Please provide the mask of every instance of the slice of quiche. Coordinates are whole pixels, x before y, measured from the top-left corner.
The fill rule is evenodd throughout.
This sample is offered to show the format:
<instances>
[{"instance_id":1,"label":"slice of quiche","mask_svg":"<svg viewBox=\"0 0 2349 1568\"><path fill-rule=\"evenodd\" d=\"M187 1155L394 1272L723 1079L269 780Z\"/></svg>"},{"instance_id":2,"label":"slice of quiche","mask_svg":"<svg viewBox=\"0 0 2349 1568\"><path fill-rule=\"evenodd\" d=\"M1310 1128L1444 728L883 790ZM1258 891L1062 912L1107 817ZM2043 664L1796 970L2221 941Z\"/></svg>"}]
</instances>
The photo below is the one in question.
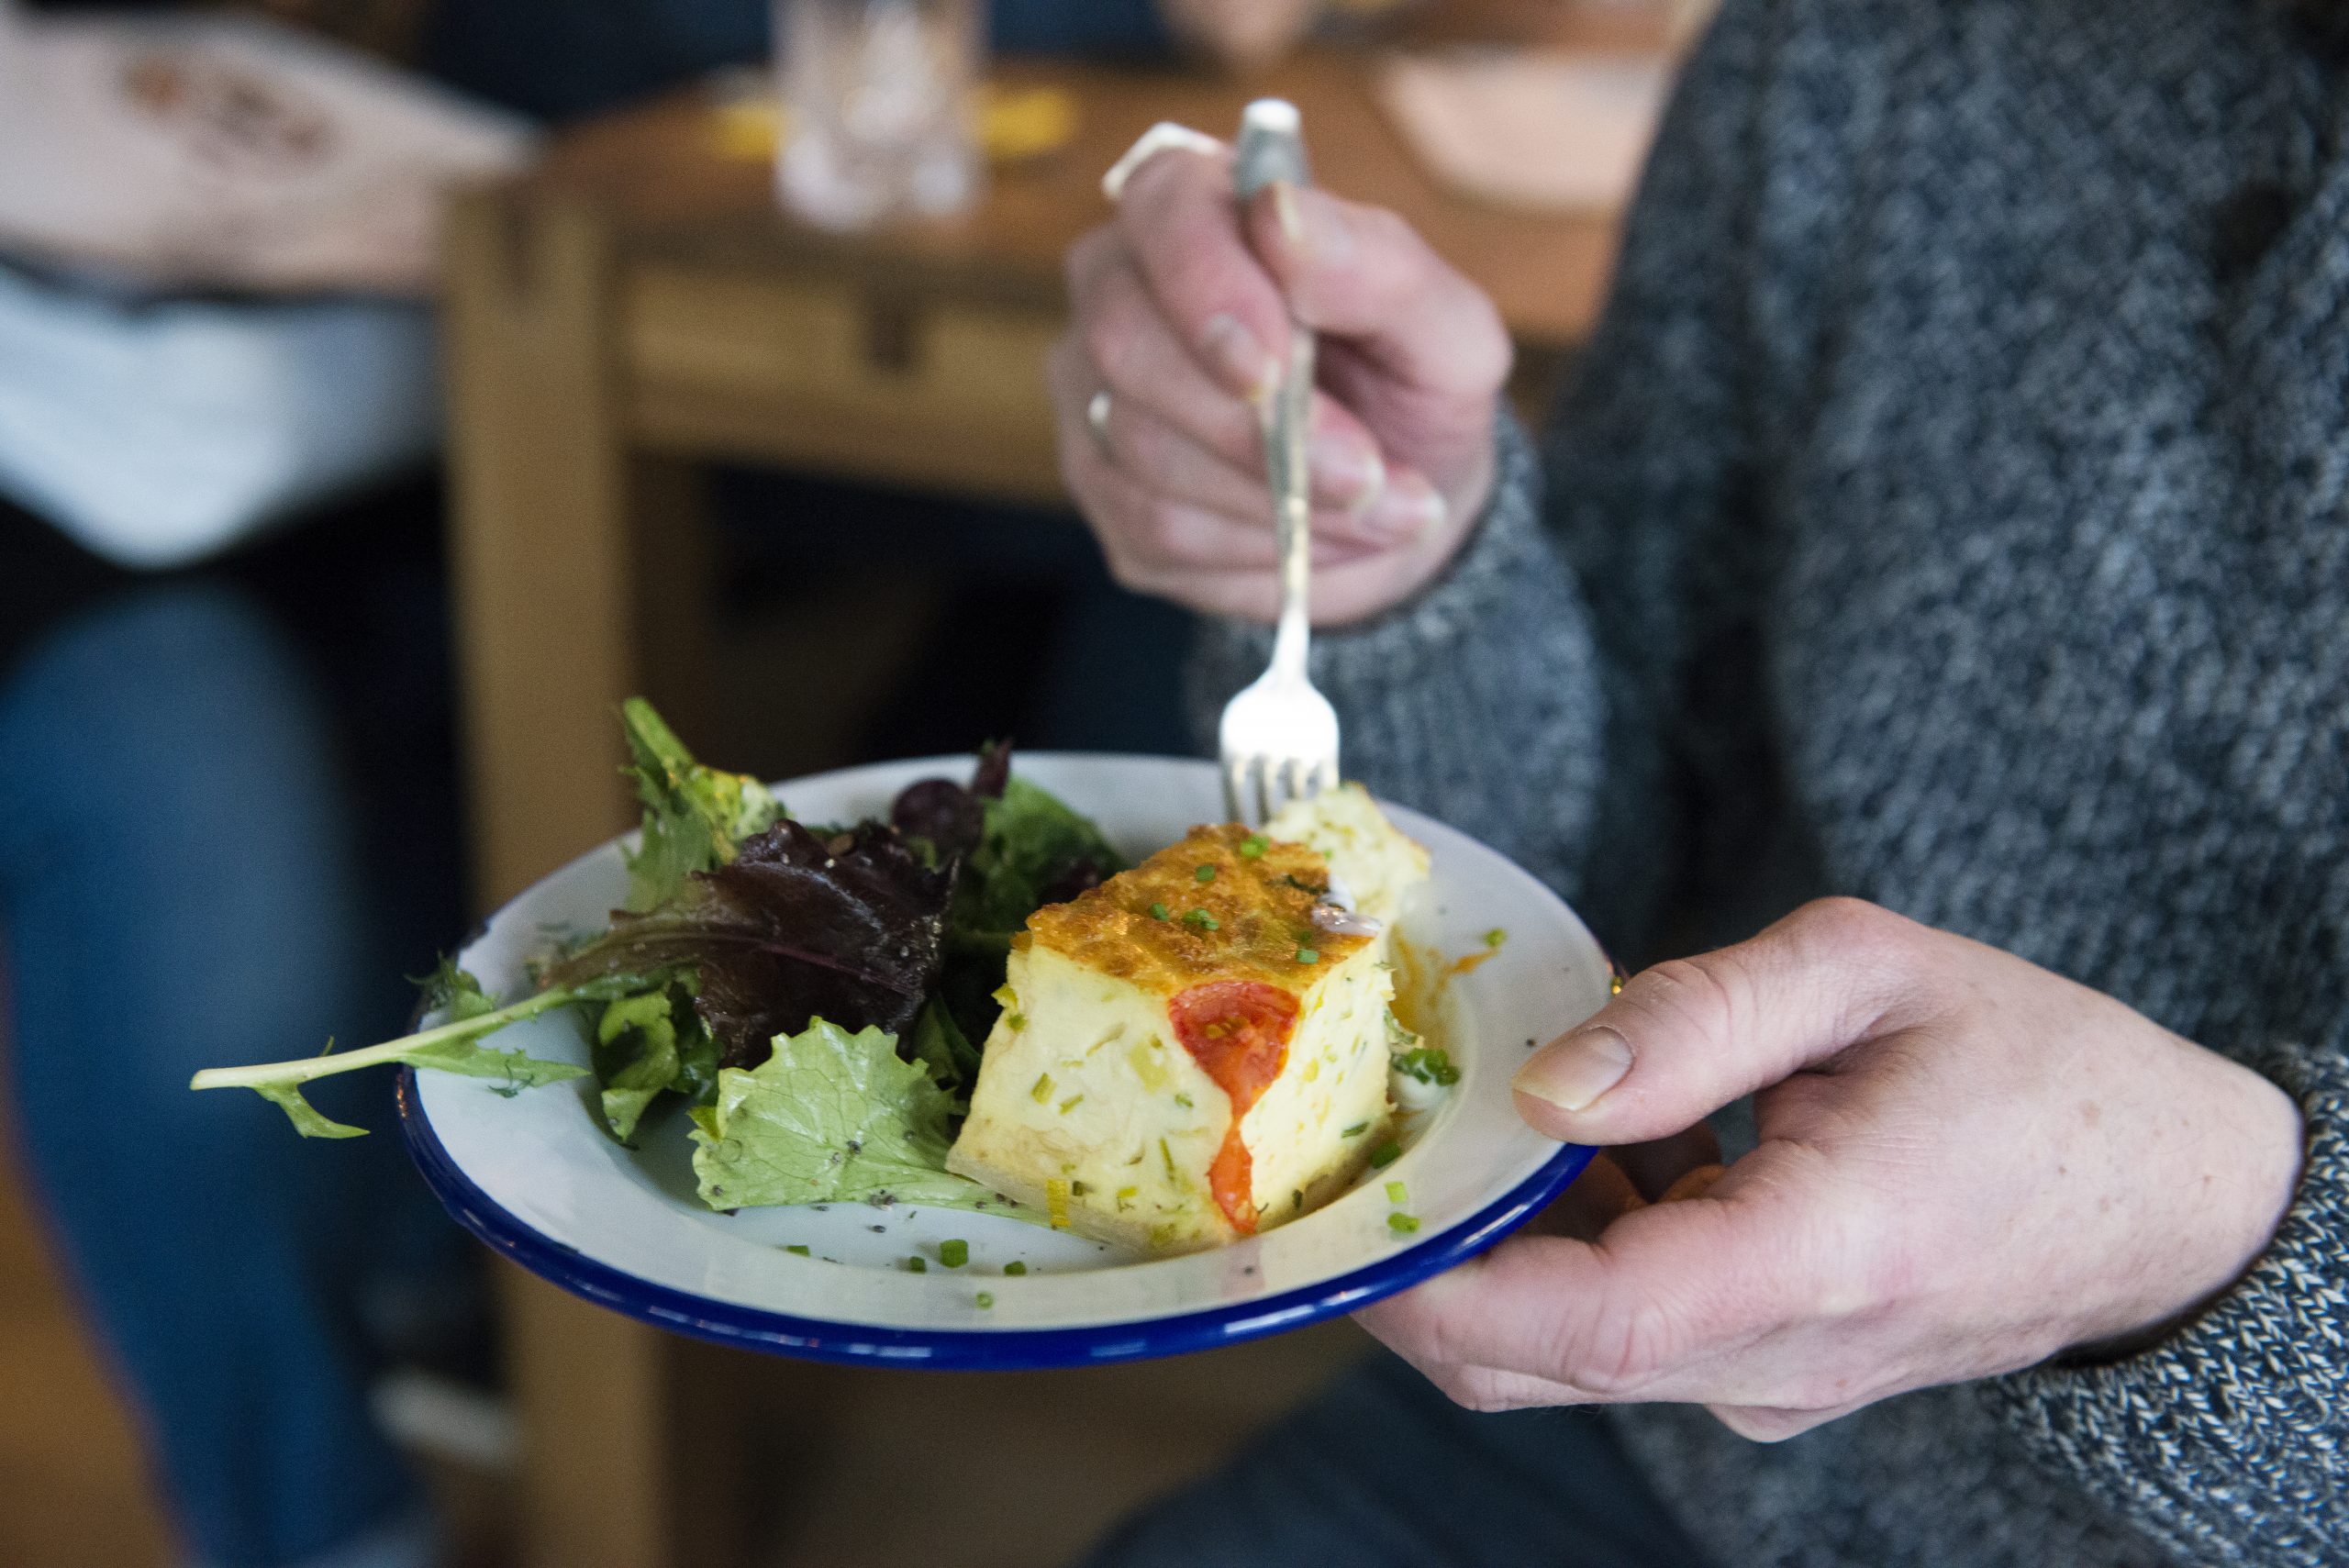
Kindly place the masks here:
<instances>
[{"instance_id":1,"label":"slice of quiche","mask_svg":"<svg viewBox=\"0 0 2349 1568\"><path fill-rule=\"evenodd\" d=\"M1163 1253L1215 1246L1296 1217L1344 1188L1387 1129L1391 925L1410 888L1427 877L1427 853L1391 826L1359 786L1346 786L1283 814L1261 835L1237 825L1207 827L1071 902L1041 909L1013 943L1000 1018L987 1040L969 1117L948 1159L949 1168L1048 1212L1054 1223L1093 1238ZM1356 912L1329 902L1334 863L1341 885L1365 898Z\"/></svg>"}]
</instances>

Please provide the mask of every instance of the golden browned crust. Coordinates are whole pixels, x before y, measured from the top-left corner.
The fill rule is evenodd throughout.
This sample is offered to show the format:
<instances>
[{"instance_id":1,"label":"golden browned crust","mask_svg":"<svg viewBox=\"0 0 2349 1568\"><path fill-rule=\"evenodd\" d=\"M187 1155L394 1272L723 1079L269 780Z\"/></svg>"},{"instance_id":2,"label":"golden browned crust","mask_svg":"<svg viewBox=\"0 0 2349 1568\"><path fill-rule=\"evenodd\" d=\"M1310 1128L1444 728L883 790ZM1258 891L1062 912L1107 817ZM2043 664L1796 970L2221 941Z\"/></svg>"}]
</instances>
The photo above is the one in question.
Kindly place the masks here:
<instances>
[{"instance_id":1,"label":"golden browned crust","mask_svg":"<svg viewBox=\"0 0 2349 1568\"><path fill-rule=\"evenodd\" d=\"M1263 839L1239 824L1195 828L1186 839L1070 902L1040 909L1017 941L1037 941L1085 966L1164 995L1208 980L1263 981L1302 995L1331 966L1354 953L1369 938L1320 931L1312 925L1311 909L1329 886L1329 868L1320 854L1300 844ZM1213 867L1211 880L1198 880L1201 867Z\"/></svg>"}]
</instances>

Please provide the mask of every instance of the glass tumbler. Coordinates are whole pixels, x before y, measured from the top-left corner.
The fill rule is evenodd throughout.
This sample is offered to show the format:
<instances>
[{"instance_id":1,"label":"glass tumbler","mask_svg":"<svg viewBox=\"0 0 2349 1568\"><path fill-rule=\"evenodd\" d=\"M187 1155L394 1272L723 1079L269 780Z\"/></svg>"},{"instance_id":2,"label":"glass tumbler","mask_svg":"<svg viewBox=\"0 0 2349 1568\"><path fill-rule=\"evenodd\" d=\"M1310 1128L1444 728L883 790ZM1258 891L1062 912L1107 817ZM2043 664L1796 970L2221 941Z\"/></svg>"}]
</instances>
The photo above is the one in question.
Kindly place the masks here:
<instances>
[{"instance_id":1,"label":"glass tumbler","mask_svg":"<svg viewBox=\"0 0 2349 1568\"><path fill-rule=\"evenodd\" d=\"M973 128L975 87L984 68L983 0L774 0L778 70L788 129L778 146L777 184L785 207L816 225L839 230L868 228L896 217L943 217L967 208L978 193L981 173Z\"/></svg>"}]
</instances>

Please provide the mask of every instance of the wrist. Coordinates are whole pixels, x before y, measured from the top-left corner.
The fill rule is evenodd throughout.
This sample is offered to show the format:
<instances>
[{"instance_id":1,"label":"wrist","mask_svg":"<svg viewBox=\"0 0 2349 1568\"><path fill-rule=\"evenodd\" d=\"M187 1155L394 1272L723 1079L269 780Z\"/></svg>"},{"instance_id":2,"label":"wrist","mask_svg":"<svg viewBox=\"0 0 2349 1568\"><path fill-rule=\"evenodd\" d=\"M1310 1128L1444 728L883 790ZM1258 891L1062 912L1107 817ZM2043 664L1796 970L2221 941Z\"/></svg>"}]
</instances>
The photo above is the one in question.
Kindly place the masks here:
<instances>
[{"instance_id":1,"label":"wrist","mask_svg":"<svg viewBox=\"0 0 2349 1568\"><path fill-rule=\"evenodd\" d=\"M2217 1070L2210 1092L2193 1102L2212 1111L2208 1130L2192 1144L2202 1155L2176 1162L2165 1178L2173 1201L2162 1207L2171 1217L2144 1240L2143 1286L2065 1353L2066 1362L2108 1361L2146 1350L2201 1314L2243 1279L2272 1243L2299 1189L2306 1133L2299 1106L2277 1085L2248 1069L2195 1047Z\"/></svg>"}]
</instances>

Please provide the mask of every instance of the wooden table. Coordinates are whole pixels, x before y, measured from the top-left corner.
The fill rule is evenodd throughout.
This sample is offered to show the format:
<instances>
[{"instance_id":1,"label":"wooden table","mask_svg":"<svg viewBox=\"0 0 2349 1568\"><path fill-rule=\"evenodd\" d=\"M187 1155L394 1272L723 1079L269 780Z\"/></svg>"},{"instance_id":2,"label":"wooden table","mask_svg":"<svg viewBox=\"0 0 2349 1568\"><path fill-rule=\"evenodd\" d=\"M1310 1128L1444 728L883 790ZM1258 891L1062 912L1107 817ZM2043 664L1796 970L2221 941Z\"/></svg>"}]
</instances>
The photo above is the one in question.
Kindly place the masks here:
<instances>
[{"instance_id":1,"label":"wooden table","mask_svg":"<svg viewBox=\"0 0 2349 1568\"><path fill-rule=\"evenodd\" d=\"M454 476L453 542L477 887L489 906L632 821L613 711L625 695L647 691L695 735L704 547L694 506L697 464L744 460L974 497L1045 501L1060 497L1041 361L1064 322L1061 259L1070 241L1108 215L1097 176L1148 124L1164 118L1223 131L1247 99L1270 91L1299 103L1322 183L1398 210L1497 300L1524 354L1555 360L1584 335L1598 309L1615 245L1612 220L1520 216L1468 206L1431 185L1369 100L1362 60L1322 52L1245 84L1168 72L1024 62L996 72L1006 86L1056 83L1076 95L1082 121L1073 147L1029 167L996 172L983 205L963 220L855 238L819 235L777 215L768 166L721 153L707 98L691 92L571 131L529 176L459 200L449 228L446 312ZM577 1568L733 1557L720 1541L687 1540L724 1488L709 1467L671 1463L680 1436L713 1416L674 1340L518 1275L512 1296L513 1367L526 1433L525 1535L532 1562Z\"/></svg>"}]
</instances>

